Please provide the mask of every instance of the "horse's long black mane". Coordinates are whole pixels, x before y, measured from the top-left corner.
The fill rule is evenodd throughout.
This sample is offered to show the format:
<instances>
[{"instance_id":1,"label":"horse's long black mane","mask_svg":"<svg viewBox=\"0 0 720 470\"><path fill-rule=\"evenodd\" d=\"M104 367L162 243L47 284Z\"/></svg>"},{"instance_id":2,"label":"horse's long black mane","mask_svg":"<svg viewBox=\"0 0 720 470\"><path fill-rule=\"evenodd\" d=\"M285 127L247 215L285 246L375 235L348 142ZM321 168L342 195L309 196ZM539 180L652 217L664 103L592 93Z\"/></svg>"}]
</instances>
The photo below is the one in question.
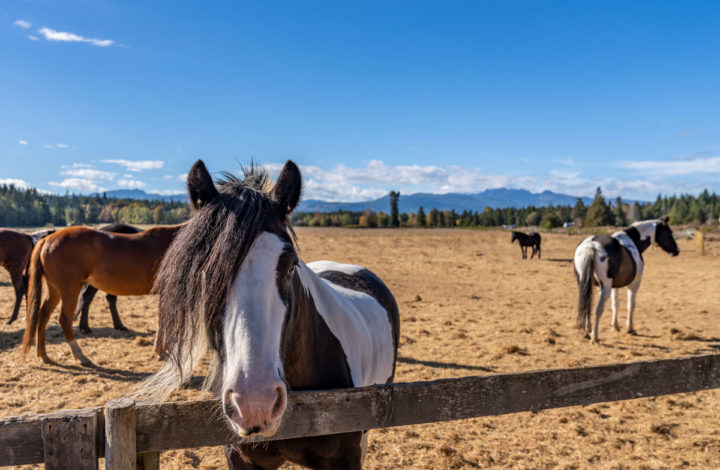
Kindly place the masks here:
<instances>
[{"instance_id":1,"label":"horse's long black mane","mask_svg":"<svg viewBox=\"0 0 720 470\"><path fill-rule=\"evenodd\" d=\"M228 292L241 264L259 233L267 230L287 235L290 242L295 241L289 222L279 216L270 195L271 187L267 171L252 165L243 169L244 176L242 180L226 172L223 179L216 182L219 194L196 212L186 226L178 234L166 253L157 273L154 287L159 299L158 331L156 339L156 352L167 361L166 368L146 384L145 393L166 393L191 377L192 370L209 347L216 355L221 349L221 325Z\"/></svg>"}]
</instances>

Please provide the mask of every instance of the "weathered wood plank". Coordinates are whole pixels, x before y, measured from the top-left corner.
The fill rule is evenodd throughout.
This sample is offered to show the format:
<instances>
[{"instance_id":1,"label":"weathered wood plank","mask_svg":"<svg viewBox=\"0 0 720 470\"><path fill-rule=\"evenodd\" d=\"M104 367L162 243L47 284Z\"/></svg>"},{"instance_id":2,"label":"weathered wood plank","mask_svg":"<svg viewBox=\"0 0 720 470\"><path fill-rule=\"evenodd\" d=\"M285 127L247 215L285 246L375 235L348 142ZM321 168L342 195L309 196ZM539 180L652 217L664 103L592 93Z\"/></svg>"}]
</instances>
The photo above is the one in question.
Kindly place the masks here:
<instances>
[{"instance_id":1,"label":"weathered wood plank","mask_svg":"<svg viewBox=\"0 0 720 470\"><path fill-rule=\"evenodd\" d=\"M573 369L539 371L500 375L385 385L358 389L327 391L295 392L289 394L288 408L281 427L272 439L280 439L338 433L369 429L444 421L496 415L688 392L720 387L720 354L695 357ZM221 445L236 438L229 430L222 417L217 399L194 402L180 402L155 405L137 403L137 452L158 451L190 447Z\"/></svg>"},{"instance_id":2,"label":"weathered wood plank","mask_svg":"<svg viewBox=\"0 0 720 470\"><path fill-rule=\"evenodd\" d=\"M136 422L134 401L128 398L121 398L108 401L105 406L104 414L105 418L105 470L136 470Z\"/></svg>"},{"instance_id":3,"label":"weathered wood plank","mask_svg":"<svg viewBox=\"0 0 720 470\"><path fill-rule=\"evenodd\" d=\"M63 470L71 468L81 470L97 470L98 465L96 431L97 427L97 413L92 411L78 410L73 415L69 415L65 412L53 413L44 416L41 422L41 432L44 445L44 462L46 470Z\"/></svg>"},{"instance_id":4,"label":"weathered wood plank","mask_svg":"<svg viewBox=\"0 0 720 470\"><path fill-rule=\"evenodd\" d=\"M720 354L695 357L573 369L555 370L388 385L348 390L300 392L290 392L287 413L275 439L328 434L366 429L424 423L545 409L720 388ZM228 430L216 399L196 402L180 402L155 405L136 403L136 451L141 453L202 446L221 445L236 437ZM48 415L11 417L0 420L0 466L27 464L43 462L42 422ZM96 440L97 458L104 454L104 416L100 407L81 410L68 410L54 414L72 416L87 413L95 414L97 421Z\"/></svg>"},{"instance_id":5,"label":"weathered wood plank","mask_svg":"<svg viewBox=\"0 0 720 470\"><path fill-rule=\"evenodd\" d=\"M42 433L41 429L43 419L48 415L25 415L0 419L0 466L20 465L38 463L42 463L44 459ZM80 412L88 412L101 415L102 407L93 407L80 410L65 410L59 413L65 415L72 416ZM100 415L97 425L99 429L100 438L99 442L102 443L102 427L104 421Z\"/></svg>"}]
</instances>

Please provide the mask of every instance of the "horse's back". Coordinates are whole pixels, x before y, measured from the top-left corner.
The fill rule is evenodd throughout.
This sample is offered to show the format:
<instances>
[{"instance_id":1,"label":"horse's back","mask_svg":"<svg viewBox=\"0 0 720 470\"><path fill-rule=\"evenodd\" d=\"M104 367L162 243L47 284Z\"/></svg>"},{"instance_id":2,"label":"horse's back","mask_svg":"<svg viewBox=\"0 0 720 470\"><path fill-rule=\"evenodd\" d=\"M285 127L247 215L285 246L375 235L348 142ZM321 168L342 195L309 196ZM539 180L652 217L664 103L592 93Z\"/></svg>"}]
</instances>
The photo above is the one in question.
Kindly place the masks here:
<instances>
[{"instance_id":1,"label":"horse's back","mask_svg":"<svg viewBox=\"0 0 720 470\"><path fill-rule=\"evenodd\" d=\"M0 229L0 265L5 266L9 268L17 266L26 266L29 261L33 245L32 238L28 235L24 233L10 229Z\"/></svg>"},{"instance_id":2,"label":"horse's back","mask_svg":"<svg viewBox=\"0 0 720 470\"><path fill-rule=\"evenodd\" d=\"M320 278L318 283L307 277L303 280L304 287L309 289L319 313L342 345L347 357L355 386L362 386L390 382L394 374L395 363L399 333L399 315L396 302L386 285L372 272L361 266L343 264L326 261L320 261L306 265Z\"/></svg>"}]
</instances>

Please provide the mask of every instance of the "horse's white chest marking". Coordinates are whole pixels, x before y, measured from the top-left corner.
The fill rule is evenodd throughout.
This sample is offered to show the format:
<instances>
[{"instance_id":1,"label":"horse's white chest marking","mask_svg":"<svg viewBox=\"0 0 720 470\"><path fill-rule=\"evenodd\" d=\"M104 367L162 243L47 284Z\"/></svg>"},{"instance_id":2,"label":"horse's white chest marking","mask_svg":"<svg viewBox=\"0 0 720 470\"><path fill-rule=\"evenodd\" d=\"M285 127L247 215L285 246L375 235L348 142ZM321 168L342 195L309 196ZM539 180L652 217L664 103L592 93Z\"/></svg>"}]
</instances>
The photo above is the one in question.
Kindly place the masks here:
<instances>
[{"instance_id":1,"label":"horse's white chest marking","mask_svg":"<svg viewBox=\"0 0 720 470\"><path fill-rule=\"evenodd\" d=\"M356 273L361 267L324 261L307 265L300 261L298 271L303 286L312 297L316 307L332 333L338 339L344 351L355 387L385 383L392 375L394 359L394 351L391 327L386 310L380 305L376 299L364 293L342 287L321 278L315 273L325 271L339 271L347 274Z\"/></svg>"}]
</instances>

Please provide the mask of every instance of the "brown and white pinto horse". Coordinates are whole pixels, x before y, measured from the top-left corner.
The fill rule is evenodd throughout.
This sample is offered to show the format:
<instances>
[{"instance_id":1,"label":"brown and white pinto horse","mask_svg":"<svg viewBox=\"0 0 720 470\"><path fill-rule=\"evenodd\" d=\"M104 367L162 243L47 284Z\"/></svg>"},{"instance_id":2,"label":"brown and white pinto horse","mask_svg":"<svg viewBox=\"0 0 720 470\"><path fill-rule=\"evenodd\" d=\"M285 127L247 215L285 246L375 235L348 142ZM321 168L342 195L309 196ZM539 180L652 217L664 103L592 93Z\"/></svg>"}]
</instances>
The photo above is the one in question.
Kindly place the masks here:
<instances>
[{"instance_id":1,"label":"brown and white pinto horse","mask_svg":"<svg viewBox=\"0 0 720 470\"><path fill-rule=\"evenodd\" d=\"M28 311L22 349L24 356L37 338L37 354L44 362L51 362L45 351L45 332L50 316L58 303L62 301L59 321L65 338L69 345L75 358L87 366L93 364L82 352L75 338L72 325L79 294L86 282L112 295L145 295L150 293L159 263L176 234L184 224L169 226L160 226L135 234L122 234L110 233L79 226L63 229L41 240L35 247L32 253L29 272ZM48 296L41 305L43 277L48 287Z\"/></svg>"},{"instance_id":2,"label":"brown and white pinto horse","mask_svg":"<svg viewBox=\"0 0 720 470\"><path fill-rule=\"evenodd\" d=\"M26 292L27 288L27 276L26 272L30 259L32 250L35 243L44 237L54 232L54 229L38 231L30 234L8 229L0 229L0 266L2 266L9 272L12 284L15 291L15 302L12 314L8 320L7 324L14 322L18 315L22 299Z\"/></svg>"},{"instance_id":3,"label":"brown and white pinto horse","mask_svg":"<svg viewBox=\"0 0 720 470\"><path fill-rule=\"evenodd\" d=\"M636 334L633 325L633 315L637 292L640 285L644 267L643 253L651 244L655 243L672 256L677 256L679 251L668 223L668 217L657 220L638 221L631 226L610 236L604 234L586 238L575 250L574 261L574 270L579 289L577 327L584 330L586 336L593 344L598 342L598 325L608 296L612 296L612 327L619 332L617 315L618 305L618 288L628 287L628 315L626 325L628 334ZM592 284L600 285L600 297L596 308L594 324L591 331Z\"/></svg>"},{"instance_id":4,"label":"brown and white pinto horse","mask_svg":"<svg viewBox=\"0 0 720 470\"><path fill-rule=\"evenodd\" d=\"M286 406L288 390L347 388L392 382L394 374L399 332L398 307L391 293L379 278L363 267L326 261L306 264L298 258L288 216L299 200L301 185L300 172L294 163L287 161L275 185L269 189L265 172L248 168L242 181L228 175L215 186L202 161L197 161L188 175L189 197L196 213L168 250L158 273L155 290L159 295L159 323L156 347L159 354L167 358L165 367L146 382L143 394L165 395L186 381L209 348L215 365L206 382L221 398L224 412L232 428L241 438L256 435L271 436L280 426ZM276 469L286 461L313 468L359 469L362 463L364 432L276 441L261 445L239 442L225 448L228 466L235 469Z\"/></svg>"}]
</instances>

